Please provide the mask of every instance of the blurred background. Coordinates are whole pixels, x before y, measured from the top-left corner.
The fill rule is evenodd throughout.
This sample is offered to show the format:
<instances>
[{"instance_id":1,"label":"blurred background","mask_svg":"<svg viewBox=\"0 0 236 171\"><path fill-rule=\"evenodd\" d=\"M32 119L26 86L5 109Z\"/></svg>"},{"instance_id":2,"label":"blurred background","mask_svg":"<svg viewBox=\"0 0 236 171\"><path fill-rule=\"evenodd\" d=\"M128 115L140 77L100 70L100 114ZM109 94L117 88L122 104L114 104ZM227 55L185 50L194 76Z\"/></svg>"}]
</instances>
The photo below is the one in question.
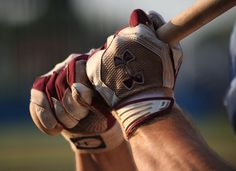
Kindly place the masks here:
<instances>
[{"instance_id":1,"label":"blurred background","mask_svg":"<svg viewBox=\"0 0 236 171\"><path fill-rule=\"evenodd\" d=\"M106 41L106 37L113 33L116 29L126 25L131 11L136 8L141 8L147 11L152 10L160 12L167 21L194 3L194 0L150 0L140 1L122 0L116 1L100 0L0 0L0 96L1 117L0 122L0 171L27 171L31 170L38 171L63 171L74 170L74 157L67 143L60 136L50 137L39 132L31 120L28 109L31 85L36 77L47 72L57 63L63 60L71 53L87 52L91 47L98 47ZM230 82L229 37L236 17L236 7L227 12L188 37L181 42L184 53L184 61L178 77L176 88L176 100L192 118L211 147L221 156L236 167L236 140L223 105L223 99Z\"/></svg>"}]
</instances>

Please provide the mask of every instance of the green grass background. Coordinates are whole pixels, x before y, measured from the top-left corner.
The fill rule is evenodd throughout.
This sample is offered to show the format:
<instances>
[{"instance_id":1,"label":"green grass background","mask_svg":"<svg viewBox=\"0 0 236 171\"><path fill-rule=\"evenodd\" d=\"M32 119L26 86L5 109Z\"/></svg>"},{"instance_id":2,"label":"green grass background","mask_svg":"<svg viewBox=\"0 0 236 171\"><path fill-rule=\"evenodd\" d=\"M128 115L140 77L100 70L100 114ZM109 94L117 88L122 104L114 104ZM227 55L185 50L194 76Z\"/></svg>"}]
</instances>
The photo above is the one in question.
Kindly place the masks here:
<instances>
[{"instance_id":1,"label":"green grass background","mask_svg":"<svg viewBox=\"0 0 236 171\"><path fill-rule=\"evenodd\" d=\"M74 156L70 149L69 145L62 137L58 136L54 137L50 137L38 131L36 127L32 124L6 124L6 122L3 126L1 123L0 130L1 139L0 142L0 171L71 171L75 170ZM219 118L212 119L212 117L204 121L194 121L197 126L209 144L211 148L217 152L220 156L229 162L236 167L236 137L233 133L225 114Z\"/></svg>"}]
</instances>

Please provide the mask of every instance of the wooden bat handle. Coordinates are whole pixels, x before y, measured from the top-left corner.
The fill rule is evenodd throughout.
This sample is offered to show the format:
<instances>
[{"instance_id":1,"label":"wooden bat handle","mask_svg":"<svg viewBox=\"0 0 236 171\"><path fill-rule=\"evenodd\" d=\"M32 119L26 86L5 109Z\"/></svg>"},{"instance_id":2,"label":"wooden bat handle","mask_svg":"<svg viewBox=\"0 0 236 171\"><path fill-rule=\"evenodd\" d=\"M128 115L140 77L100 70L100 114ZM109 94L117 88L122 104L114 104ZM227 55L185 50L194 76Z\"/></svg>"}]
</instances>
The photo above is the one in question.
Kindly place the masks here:
<instances>
[{"instance_id":1,"label":"wooden bat handle","mask_svg":"<svg viewBox=\"0 0 236 171\"><path fill-rule=\"evenodd\" d=\"M236 0L198 0L194 5L189 8L178 15L167 23L162 26L157 30L157 34L162 41L172 44L177 42L181 40L204 25L231 8L236 5Z\"/></svg>"}]
</instances>

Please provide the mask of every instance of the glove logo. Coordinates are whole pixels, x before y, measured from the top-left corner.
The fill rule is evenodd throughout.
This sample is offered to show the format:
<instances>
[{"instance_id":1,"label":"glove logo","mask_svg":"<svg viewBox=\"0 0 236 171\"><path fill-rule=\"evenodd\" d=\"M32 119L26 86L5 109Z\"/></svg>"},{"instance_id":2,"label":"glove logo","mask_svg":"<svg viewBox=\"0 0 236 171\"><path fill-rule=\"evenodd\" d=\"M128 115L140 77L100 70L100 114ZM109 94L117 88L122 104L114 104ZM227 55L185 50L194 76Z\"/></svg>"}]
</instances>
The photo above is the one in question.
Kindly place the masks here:
<instances>
[{"instance_id":1,"label":"glove logo","mask_svg":"<svg viewBox=\"0 0 236 171\"><path fill-rule=\"evenodd\" d=\"M144 82L144 77L142 72L140 71L135 73L130 65L131 62L135 60L135 56L127 50L126 50L122 56L115 56L114 59L114 63L115 67L120 67L124 68L125 73L127 74L127 78L124 80L123 81L123 86L130 90L133 88L135 83L139 84L143 84Z\"/></svg>"},{"instance_id":2,"label":"glove logo","mask_svg":"<svg viewBox=\"0 0 236 171\"><path fill-rule=\"evenodd\" d=\"M106 148L106 145L104 141L101 136L97 135L98 136L89 136L85 137L71 138L70 139L75 145L77 149L82 149L86 150L91 149L97 149Z\"/></svg>"}]
</instances>

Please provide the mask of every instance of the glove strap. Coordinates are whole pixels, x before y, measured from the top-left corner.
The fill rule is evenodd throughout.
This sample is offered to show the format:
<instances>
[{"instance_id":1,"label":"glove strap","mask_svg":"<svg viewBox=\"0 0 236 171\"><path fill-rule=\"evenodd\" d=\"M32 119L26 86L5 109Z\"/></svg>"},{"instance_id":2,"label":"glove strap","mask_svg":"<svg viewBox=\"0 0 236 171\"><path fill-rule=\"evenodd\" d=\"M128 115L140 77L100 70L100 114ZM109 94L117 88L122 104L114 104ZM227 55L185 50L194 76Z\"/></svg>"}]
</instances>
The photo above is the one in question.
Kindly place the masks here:
<instances>
[{"instance_id":1,"label":"glove strap","mask_svg":"<svg viewBox=\"0 0 236 171\"><path fill-rule=\"evenodd\" d=\"M170 110L173 105L174 99L171 97L164 97L162 98L149 98L132 101L129 102L125 104L121 104L123 105L115 108L117 109L113 112L113 114L120 123L122 127L125 137L128 139L133 133L137 128L149 120L157 116Z\"/></svg>"},{"instance_id":2,"label":"glove strap","mask_svg":"<svg viewBox=\"0 0 236 171\"><path fill-rule=\"evenodd\" d=\"M62 134L65 138L65 139L69 141L72 149L74 152L85 153L99 153L108 151L113 149L121 144L124 140L121 129L118 122L116 122L114 126L107 131L103 133L91 134L74 134L69 132L65 130L62 133Z\"/></svg>"}]
</instances>

